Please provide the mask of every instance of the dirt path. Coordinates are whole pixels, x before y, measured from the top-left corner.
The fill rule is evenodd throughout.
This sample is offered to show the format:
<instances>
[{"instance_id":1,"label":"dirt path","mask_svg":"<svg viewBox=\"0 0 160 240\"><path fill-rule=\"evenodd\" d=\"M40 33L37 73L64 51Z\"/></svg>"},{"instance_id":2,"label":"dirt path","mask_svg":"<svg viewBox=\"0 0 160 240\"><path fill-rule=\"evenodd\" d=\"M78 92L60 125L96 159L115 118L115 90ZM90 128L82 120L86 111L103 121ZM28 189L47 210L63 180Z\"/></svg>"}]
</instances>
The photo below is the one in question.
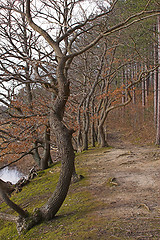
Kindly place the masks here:
<instances>
[{"instance_id":1,"label":"dirt path","mask_svg":"<svg viewBox=\"0 0 160 240\"><path fill-rule=\"evenodd\" d=\"M107 239L160 239L160 149L155 147L145 146L135 146L123 141L116 135L110 139L110 143L114 148L98 153L94 154L88 159L87 164L91 169L91 183L90 188L95 198L103 202L103 207L95 212L96 217L102 217L109 220L113 226L111 232L108 230L103 228L101 232L101 238L105 234Z\"/></svg>"}]
</instances>

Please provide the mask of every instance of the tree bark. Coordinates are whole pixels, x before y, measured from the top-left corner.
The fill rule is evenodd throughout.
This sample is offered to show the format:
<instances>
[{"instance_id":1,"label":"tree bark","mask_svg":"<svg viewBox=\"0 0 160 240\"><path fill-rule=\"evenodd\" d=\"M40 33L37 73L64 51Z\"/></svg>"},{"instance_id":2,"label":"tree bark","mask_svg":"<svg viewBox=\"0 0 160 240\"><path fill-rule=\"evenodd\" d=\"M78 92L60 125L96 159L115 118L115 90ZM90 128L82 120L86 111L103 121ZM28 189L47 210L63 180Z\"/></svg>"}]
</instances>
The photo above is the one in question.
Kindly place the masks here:
<instances>
[{"instance_id":1,"label":"tree bark","mask_svg":"<svg viewBox=\"0 0 160 240\"><path fill-rule=\"evenodd\" d=\"M89 123L90 122L89 115L89 109L90 97L88 97L84 103L83 110L84 110L83 117L83 131L82 135L83 137L83 150L88 150L88 139Z\"/></svg>"},{"instance_id":2,"label":"tree bark","mask_svg":"<svg viewBox=\"0 0 160 240\"><path fill-rule=\"evenodd\" d=\"M77 151L80 152L82 151L82 140L83 142L82 136L81 121L81 108L85 100L85 98L83 98L80 103L78 109L77 117L78 127L77 142Z\"/></svg>"},{"instance_id":3,"label":"tree bark","mask_svg":"<svg viewBox=\"0 0 160 240\"><path fill-rule=\"evenodd\" d=\"M34 148L33 152L32 150L32 155L34 160L40 168L41 164L41 158L38 151L38 144L36 140L33 144Z\"/></svg>"},{"instance_id":4,"label":"tree bark","mask_svg":"<svg viewBox=\"0 0 160 240\"><path fill-rule=\"evenodd\" d=\"M49 158L51 157L50 154L50 126L48 122L48 125L46 127L44 139L44 152L43 156L41 160L41 166L42 170L47 169L49 165L48 166L49 162Z\"/></svg>"},{"instance_id":5,"label":"tree bark","mask_svg":"<svg viewBox=\"0 0 160 240\"><path fill-rule=\"evenodd\" d=\"M88 150L88 131L85 131L84 129L83 136L83 151Z\"/></svg>"},{"instance_id":6,"label":"tree bark","mask_svg":"<svg viewBox=\"0 0 160 240\"><path fill-rule=\"evenodd\" d=\"M157 124L157 111L158 95L158 70L157 68L154 72L154 118L155 128ZM157 65L158 63L158 49L157 36L156 31L157 33L157 26L155 23L154 30L155 34L154 35L155 39L154 48L154 64Z\"/></svg>"},{"instance_id":7,"label":"tree bark","mask_svg":"<svg viewBox=\"0 0 160 240\"><path fill-rule=\"evenodd\" d=\"M81 152L82 148L82 134L80 126L79 126L77 138L77 151L80 152Z\"/></svg>"},{"instance_id":8,"label":"tree bark","mask_svg":"<svg viewBox=\"0 0 160 240\"><path fill-rule=\"evenodd\" d=\"M57 141L57 145L61 159L61 168L60 177L58 183L54 192L50 199L48 201L40 210L44 219L48 220L52 219L59 209L64 201L68 191L72 175L74 164L74 156L75 158L74 151L72 145L72 140L71 142L72 135L71 131L69 131L57 117L53 112L52 116L55 133Z\"/></svg>"},{"instance_id":9,"label":"tree bark","mask_svg":"<svg viewBox=\"0 0 160 240\"><path fill-rule=\"evenodd\" d=\"M7 186L7 183L3 183L5 182L0 179L0 193L1 197L8 206L14 210L23 218L24 218L28 217L28 213L25 211L19 206L10 200L7 193L8 189L6 186Z\"/></svg>"},{"instance_id":10,"label":"tree bark","mask_svg":"<svg viewBox=\"0 0 160 240\"><path fill-rule=\"evenodd\" d=\"M95 134L95 125L94 127L95 123L94 125L94 120L92 120L91 127L91 141L92 147L95 147L96 143Z\"/></svg>"},{"instance_id":11,"label":"tree bark","mask_svg":"<svg viewBox=\"0 0 160 240\"><path fill-rule=\"evenodd\" d=\"M40 208L35 210L33 214L29 216L26 212L10 200L5 192L3 191L0 192L3 198L8 205L18 213L20 217L17 223L17 229L19 233L24 229L27 230L34 226L36 224L43 220L49 220L53 218L63 203L67 195L74 167L74 160L75 156L74 151L72 144L72 135L74 131L67 129L63 122L63 119L65 108L66 103L68 99L70 93L69 88L69 83L66 76L65 69L66 58L62 56L62 58L58 60L57 72L58 90L58 94L55 100L52 105L51 120L51 126L54 132L56 140L56 143L61 161L61 169L58 183L54 192L45 205ZM46 138L48 142L50 136L49 131L47 131ZM48 146L49 149L49 143ZM48 156L48 150L47 155Z\"/></svg>"},{"instance_id":12,"label":"tree bark","mask_svg":"<svg viewBox=\"0 0 160 240\"><path fill-rule=\"evenodd\" d=\"M160 68L158 68L158 96L157 111L157 129L156 140L156 144L159 145L160 145ZM159 35L158 33L158 62L160 65L160 14L157 19L158 31Z\"/></svg>"},{"instance_id":13,"label":"tree bark","mask_svg":"<svg viewBox=\"0 0 160 240\"><path fill-rule=\"evenodd\" d=\"M93 97L91 107L92 111L92 115L91 130L91 141L92 147L95 147L96 140L95 139L95 124L94 120L95 122L94 117L95 112L94 103L94 99Z\"/></svg>"},{"instance_id":14,"label":"tree bark","mask_svg":"<svg viewBox=\"0 0 160 240\"><path fill-rule=\"evenodd\" d=\"M142 107L145 107L146 103L145 96L145 81L143 79L142 84Z\"/></svg>"},{"instance_id":15,"label":"tree bark","mask_svg":"<svg viewBox=\"0 0 160 240\"><path fill-rule=\"evenodd\" d=\"M101 147L108 147L109 146L106 140L105 134L104 130L103 125L99 125L98 128L98 130L100 142Z\"/></svg>"},{"instance_id":16,"label":"tree bark","mask_svg":"<svg viewBox=\"0 0 160 240\"><path fill-rule=\"evenodd\" d=\"M42 212L43 219L47 219L48 220L52 219L59 209L63 203L66 197L69 187L73 171L74 165L74 160L75 156L74 151L72 144L72 135L73 131L68 129L67 128L63 123L62 121L64 113L66 103L70 93L69 88L69 84L64 74L65 60L65 58L62 58L59 62L57 69L57 78L59 86L59 90L58 95L53 105L53 110L51 114L51 126L53 129L56 138L56 142L59 153L59 155L61 159L61 170L59 180L55 190L53 194L46 204L40 209L41 214Z\"/></svg>"}]
</instances>

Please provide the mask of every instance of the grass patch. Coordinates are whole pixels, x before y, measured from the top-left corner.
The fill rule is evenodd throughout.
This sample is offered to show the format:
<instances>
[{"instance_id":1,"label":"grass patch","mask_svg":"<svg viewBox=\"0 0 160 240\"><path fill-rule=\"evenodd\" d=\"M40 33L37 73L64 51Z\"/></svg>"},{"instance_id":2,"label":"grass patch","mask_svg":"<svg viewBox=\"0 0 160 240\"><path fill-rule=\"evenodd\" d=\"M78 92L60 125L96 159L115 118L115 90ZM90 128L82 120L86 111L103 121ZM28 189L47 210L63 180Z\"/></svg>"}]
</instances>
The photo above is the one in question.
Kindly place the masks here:
<instances>
[{"instance_id":1,"label":"grass patch","mask_svg":"<svg viewBox=\"0 0 160 240\"><path fill-rule=\"evenodd\" d=\"M29 231L24 235L18 236L16 228L15 223L4 221L0 221L0 239L6 240L10 239L15 240L28 239L52 239L56 240L61 239L82 239L82 236L87 237L93 233L90 233L91 228L94 234L94 219L91 224L91 213L101 204L93 200L91 193L87 192L87 187L89 183L88 169L83 166L83 162L85 161L87 156L88 156L86 151L85 153L79 154L76 159L76 164L78 173L83 175L86 177L79 182L78 182L71 185L68 195L56 217L51 221L42 223L36 226ZM38 208L43 205L54 190L58 180L59 176L60 167L60 163L59 163L44 171L40 171L37 177L24 187L21 192L12 196L11 199L25 209L30 212L32 212L34 208ZM0 204L1 212L12 214L16 214L4 203ZM95 149L89 151L88 154L96 151Z\"/></svg>"}]
</instances>

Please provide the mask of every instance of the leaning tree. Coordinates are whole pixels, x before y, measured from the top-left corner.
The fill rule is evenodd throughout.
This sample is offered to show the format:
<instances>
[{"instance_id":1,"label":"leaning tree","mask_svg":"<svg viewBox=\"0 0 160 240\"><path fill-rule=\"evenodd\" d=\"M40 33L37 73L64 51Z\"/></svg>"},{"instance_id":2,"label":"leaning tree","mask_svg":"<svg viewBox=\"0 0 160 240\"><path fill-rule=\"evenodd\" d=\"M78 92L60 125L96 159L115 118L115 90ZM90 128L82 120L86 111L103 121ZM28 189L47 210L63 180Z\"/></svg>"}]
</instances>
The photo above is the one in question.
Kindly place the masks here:
<instances>
[{"instance_id":1,"label":"leaning tree","mask_svg":"<svg viewBox=\"0 0 160 240\"><path fill-rule=\"evenodd\" d=\"M74 167L74 160L75 156L72 144L72 135L74 130L67 128L63 120L66 104L70 94L70 82L68 76L69 69L74 58L89 50L105 37L117 32L124 28L126 28L143 19L154 16L160 12L154 5L151 11L148 7L153 1L144 1L144 8L141 12L135 13L120 22L112 23L101 31L100 24L96 19L104 19L112 14L116 5L120 1L104 1L104 5L101 1L93 1L93 9L91 3L90 7L91 11L87 11L88 8L88 1L76 0L78 1L67 0L61 1L39 0L37 5L29 0L26 0L26 18L31 28L36 31L45 47L43 49L48 49L53 51L52 66L56 66L56 70L55 74L56 82L52 81L47 86L49 91L55 91L56 88L57 95L53 99L51 103L51 127L53 130L56 138L56 142L61 160L61 170L58 183L54 192L45 205L40 208L35 210L33 214L29 214L11 201L7 196L2 187L1 189L1 194L8 205L18 212L20 218L17 220L17 228L19 232L23 229L29 229L34 225L43 220L49 220L53 218L61 206L67 194L69 187ZM95 38L89 42L86 46L76 47L76 44L83 33L90 35L95 29L98 29ZM13 14L21 14L17 6L22 0L18 1L7 1L6 5L2 0L1 4L2 12L5 9L12 9ZM36 64L38 68L39 63L37 60ZM16 220L14 216L12 220ZM5 219L8 219L7 214ZM9 216L10 220L13 217ZM96 11L93 10L97 7Z\"/></svg>"}]
</instances>

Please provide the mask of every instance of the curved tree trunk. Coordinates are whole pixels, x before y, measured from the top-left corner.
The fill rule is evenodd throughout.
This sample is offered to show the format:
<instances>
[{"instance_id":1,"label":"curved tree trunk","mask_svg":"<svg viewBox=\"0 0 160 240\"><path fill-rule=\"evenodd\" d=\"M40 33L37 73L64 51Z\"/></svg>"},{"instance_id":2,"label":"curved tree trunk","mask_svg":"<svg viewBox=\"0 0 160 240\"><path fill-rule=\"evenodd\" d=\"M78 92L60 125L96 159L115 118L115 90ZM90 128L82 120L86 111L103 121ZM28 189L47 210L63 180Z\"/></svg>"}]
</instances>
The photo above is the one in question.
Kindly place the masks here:
<instances>
[{"instance_id":1,"label":"curved tree trunk","mask_svg":"<svg viewBox=\"0 0 160 240\"><path fill-rule=\"evenodd\" d=\"M24 218L28 217L28 213L25 211L20 207L9 199L7 192L8 192L8 188L7 183L6 183L0 179L0 195L6 204L14 210L23 218Z\"/></svg>"},{"instance_id":2,"label":"curved tree trunk","mask_svg":"<svg viewBox=\"0 0 160 240\"><path fill-rule=\"evenodd\" d=\"M38 209L35 209L33 215L28 218L24 218L20 217L19 221L17 223L17 229L19 233L23 231L24 230L28 230L34 226L35 225L44 220L52 220L55 215L56 214L63 203L65 199L68 192L74 167L74 160L75 156L73 147L72 146L72 131L67 129L57 116L57 114L53 113L52 115L53 123L53 127L55 131L56 141L57 139L57 145L61 159L61 170L59 180L57 184L56 188L54 192L45 205Z\"/></svg>"},{"instance_id":3,"label":"curved tree trunk","mask_svg":"<svg viewBox=\"0 0 160 240\"><path fill-rule=\"evenodd\" d=\"M43 219L48 219L46 220L52 219L59 209L63 203L66 197L69 187L71 180L72 175L74 166L74 160L75 156L74 151L72 144L72 135L74 131L67 129L67 127L62 122L64 114L65 106L70 93L69 88L69 84L64 74L65 60L63 57L59 62L59 64L57 70L57 78L59 86L59 90L58 95L53 105L53 110L51 114L51 126L53 129L56 138L56 142L59 153L59 155L61 159L61 170L59 180L55 190L53 194L46 204L40 209L41 214Z\"/></svg>"},{"instance_id":4,"label":"curved tree trunk","mask_svg":"<svg viewBox=\"0 0 160 240\"><path fill-rule=\"evenodd\" d=\"M39 210L42 214L43 218L48 220L53 218L61 206L67 194L69 187L72 175L74 163L74 156L75 158L74 150L72 146L72 142L71 140L72 136L72 132L67 129L63 124L57 117L54 113L52 116L53 120L53 128L54 128L57 141L57 145L61 159L61 169L59 181L53 194L46 204Z\"/></svg>"},{"instance_id":5,"label":"curved tree trunk","mask_svg":"<svg viewBox=\"0 0 160 240\"><path fill-rule=\"evenodd\" d=\"M6 203L12 208L19 213L20 217L17 223L17 229L19 233L23 230L28 230L36 224L43 220L49 220L53 218L63 203L67 195L74 167L74 160L75 156L74 151L72 144L72 135L74 131L68 129L63 123L63 119L65 107L68 98L70 93L69 88L69 84L64 74L65 58L62 58L59 62L57 69L57 80L59 85L58 88L59 90L58 95L52 106L51 119L51 126L54 132L56 139L56 143L61 161L61 168L59 180L57 184L56 188L54 192L45 205L40 208L35 210L33 214L28 217L25 215L25 211L17 208L16 209L14 204L10 204L10 200Z\"/></svg>"}]
</instances>

